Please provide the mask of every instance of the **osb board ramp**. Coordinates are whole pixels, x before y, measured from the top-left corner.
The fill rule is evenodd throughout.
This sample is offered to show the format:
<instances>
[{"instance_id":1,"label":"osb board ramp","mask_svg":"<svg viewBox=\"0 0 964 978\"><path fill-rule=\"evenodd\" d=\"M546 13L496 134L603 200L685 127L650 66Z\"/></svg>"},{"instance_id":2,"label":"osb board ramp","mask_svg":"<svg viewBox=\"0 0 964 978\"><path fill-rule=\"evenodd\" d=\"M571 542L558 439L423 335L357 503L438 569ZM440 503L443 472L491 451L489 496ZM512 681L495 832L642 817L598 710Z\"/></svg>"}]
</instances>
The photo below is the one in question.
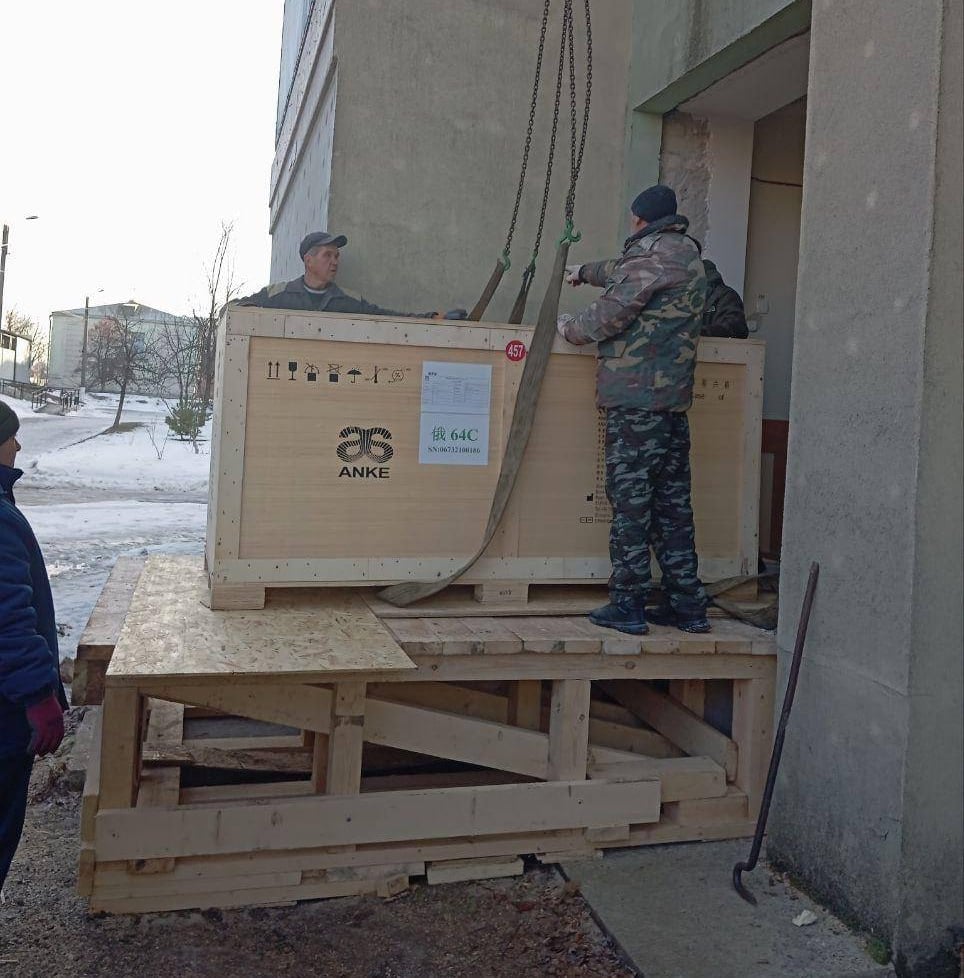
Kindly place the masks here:
<instances>
[{"instance_id":1,"label":"osb board ramp","mask_svg":"<svg viewBox=\"0 0 964 978\"><path fill-rule=\"evenodd\" d=\"M320 592L308 611L297 606L247 612L213 611L202 603L208 592L200 558L157 556L149 558L138 582L108 670L108 685L161 677L170 680L186 679L194 683L236 681L256 682L263 677L322 682L343 673L399 672L415 666L357 593L338 589Z\"/></svg>"},{"instance_id":2,"label":"osb board ramp","mask_svg":"<svg viewBox=\"0 0 964 978\"><path fill-rule=\"evenodd\" d=\"M660 791L658 780L618 783L575 781L385 793L351 796L322 796L305 801L189 810L104 810L96 816L95 840L99 859L115 860L227 854L305 848L397 842L428 837L478 836L659 821Z\"/></svg>"},{"instance_id":3,"label":"osb board ramp","mask_svg":"<svg viewBox=\"0 0 964 978\"><path fill-rule=\"evenodd\" d=\"M452 572L476 548L489 508L531 328L490 324L457 325L362 317L231 308L221 325L207 552L212 586L373 583L436 578ZM594 405L594 356L560 341L554 349L518 483L496 538L463 580L474 584L501 580L588 581L607 578L609 513L603 486L601 421ZM695 400L691 411L694 506L702 574L709 579L747 572L756 562L763 345L754 341L714 340L700 343Z\"/></svg>"}]
</instances>

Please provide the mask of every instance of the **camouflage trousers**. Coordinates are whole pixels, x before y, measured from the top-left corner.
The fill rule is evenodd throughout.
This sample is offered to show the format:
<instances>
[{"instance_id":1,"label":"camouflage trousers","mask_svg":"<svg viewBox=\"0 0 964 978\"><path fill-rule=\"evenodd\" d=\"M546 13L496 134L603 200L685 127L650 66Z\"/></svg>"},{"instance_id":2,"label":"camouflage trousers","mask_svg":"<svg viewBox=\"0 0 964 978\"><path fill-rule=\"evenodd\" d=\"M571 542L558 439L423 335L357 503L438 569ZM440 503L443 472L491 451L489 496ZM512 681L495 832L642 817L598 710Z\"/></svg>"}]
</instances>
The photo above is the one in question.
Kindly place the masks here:
<instances>
[{"instance_id":1,"label":"camouflage trousers","mask_svg":"<svg viewBox=\"0 0 964 978\"><path fill-rule=\"evenodd\" d=\"M690 442L688 419L685 412L655 412L633 408L610 408L606 416L606 491L614 513L609 543L613 569L609 587L612 596L644 597L652 590L650 547L655 554L663 574L662 586L672 607L683 618L704 617L708 599L698 574L693 515L691 503Z\"/></svg>"}]
</instances>

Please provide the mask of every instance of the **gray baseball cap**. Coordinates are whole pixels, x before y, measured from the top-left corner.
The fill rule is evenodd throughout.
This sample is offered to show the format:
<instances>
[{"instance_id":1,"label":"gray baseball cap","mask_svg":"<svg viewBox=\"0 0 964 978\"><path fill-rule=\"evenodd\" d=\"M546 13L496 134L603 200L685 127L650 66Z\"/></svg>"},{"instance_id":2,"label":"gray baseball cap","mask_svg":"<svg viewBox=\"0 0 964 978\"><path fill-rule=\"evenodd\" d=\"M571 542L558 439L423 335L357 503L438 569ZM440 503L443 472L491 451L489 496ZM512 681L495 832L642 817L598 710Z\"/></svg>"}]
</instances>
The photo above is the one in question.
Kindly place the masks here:
<instances>
[{"instance_id":1,"label":"gray baseball cap","mask_svg":"<svg viewBox=\"0 0 964 978\"><path fill-rule=\"evenodd\" d=\"M343 235L320 231L308 233L302 241L299 247L299 255L303 259L308 251L319 246L332 245L339 248L344 247L347 243L347 238Z\"/></svg>"}]
</instances>

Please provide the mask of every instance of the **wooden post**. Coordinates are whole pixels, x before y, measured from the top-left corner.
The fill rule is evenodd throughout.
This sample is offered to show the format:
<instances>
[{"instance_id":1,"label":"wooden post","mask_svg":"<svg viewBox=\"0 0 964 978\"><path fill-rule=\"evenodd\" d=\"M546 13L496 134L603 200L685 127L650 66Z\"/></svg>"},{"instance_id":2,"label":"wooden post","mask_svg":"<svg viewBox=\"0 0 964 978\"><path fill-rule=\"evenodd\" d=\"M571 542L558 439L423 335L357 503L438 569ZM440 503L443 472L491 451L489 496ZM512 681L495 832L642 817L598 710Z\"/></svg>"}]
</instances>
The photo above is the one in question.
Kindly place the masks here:
<instances>
[{"instance_id":1,"label":"wooden post","mask_svg":"<svg viewBox=\"0 0 964 978\"><path fill-rule=\"evenodd\" d=\"M590 680L555 680L552 684L549 730L548 757L548 780L564 780L569 781L585 779L587 775L589 718L591 686Z\"/></svg>"},{"instance_id":2,"label":"wooden post","mask_svg":"<svg viewBox=\"0 0 964 978\"><path fill-rule=\"evenodd\" d=\"M669 694L680 703L699 717L704 719L705 701L705 680L689 679L687 680L670 680L669 685Z\"/></svg>"},{"instance_id":3,"label":"wooden post","mask_svg":"<svg viewBox=\"0 0 964 978\"><path fill-rule=\"evenodd\" d=\"M142 735L143 708L140 693L136 688L122 687L108 687L105 691L102 720L102 736L99 809L130 808L134 805L140 767L140 751Z\"/></svg>"},{"instance_id":4,"label":"wooden post","mask_svg":"<svg viewBox=\"0 0 964 978\"><path fill-rule=\"evenodd\" d=\"M509 683L508 714L508 724L535 730L540 729L542 697L542 682L538 680L522 680Z\"/></svg>"},{"instance_id":5,"label":"wooden post","mask_svg":"<svg viewBox=\"0 0 964 978\"><path fill-rule=\"evenodd\" d=\"M732 739L738 744L738 766L735 784L746 793L748 801L748 818L755 819L758 814L766 779L773 742L773 728L776 673L776 659L768 659L768 676L763 678L733 680L733 695Z\"/></svg>"},{"instance_id":6,"label":"wooden post","mask_svg":"<svg viewBox=\"0 0 964 978\"><path fill-rule=\"evenodd\" d=\"M346 795L358 794L360 790L366 687L366 682L344 682L335 685L332 707L330 734L328 738L327 762L325 791L329 794ZM317 738L319 744L323 738Z\"/></svg>"}]
</instances>

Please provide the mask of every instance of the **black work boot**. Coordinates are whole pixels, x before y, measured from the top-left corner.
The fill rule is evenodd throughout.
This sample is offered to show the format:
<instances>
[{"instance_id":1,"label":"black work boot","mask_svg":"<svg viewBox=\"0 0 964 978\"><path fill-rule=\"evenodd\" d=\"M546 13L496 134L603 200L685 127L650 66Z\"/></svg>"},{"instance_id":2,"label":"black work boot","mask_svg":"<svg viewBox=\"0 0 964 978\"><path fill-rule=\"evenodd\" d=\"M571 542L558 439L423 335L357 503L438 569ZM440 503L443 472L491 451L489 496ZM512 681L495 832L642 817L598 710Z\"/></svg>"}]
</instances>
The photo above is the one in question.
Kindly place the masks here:
<instances>
[{"instance_id":1,"label":"black work boot","mask_svg":"<svg viewBox=\"0 0 964 978\"><path fill-rule=\"evenodd\" d=\"M711 626L705 615L689 618L681 618L667 602L662 602L655 608L647 609L646 613L648 620L657 625L675 627L684 632L694 634L703 634L711 631Z\"/></svg>"},{"instance_id":2,"label":"black work boot","mask_svg":"<svg viewBox=\"0 0 964 978\"><path fill-rule=\"evenodd\" d=\"M636 635L646 635L649 630L646 620L644 599L631 596L614 595L611 599L609 604L591 611L588 616L591 622L599 626L615 629L625 633Z\"/></svg>"}]
</instances>

